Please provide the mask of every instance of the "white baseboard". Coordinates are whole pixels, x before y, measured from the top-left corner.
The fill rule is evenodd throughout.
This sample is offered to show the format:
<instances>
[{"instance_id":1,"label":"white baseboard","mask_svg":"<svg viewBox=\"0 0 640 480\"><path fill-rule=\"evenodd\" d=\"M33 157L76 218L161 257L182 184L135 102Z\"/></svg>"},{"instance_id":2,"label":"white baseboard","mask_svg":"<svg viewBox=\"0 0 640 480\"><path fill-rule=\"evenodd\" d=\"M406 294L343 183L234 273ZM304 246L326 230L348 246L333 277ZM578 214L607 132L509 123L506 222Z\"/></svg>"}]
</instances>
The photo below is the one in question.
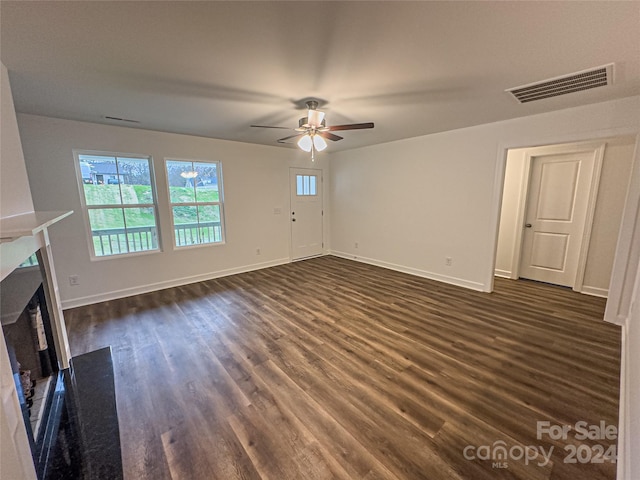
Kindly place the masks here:
<instances>
[{"instance_id":1,"label":"white baseboard","mask_svg":"<svg viewBox=\"0 0 640 480\"><path fill-rule=\"evenodd\" d=\"M510 271L498 269L496 269L495 268L494 273L495 276L504 278L511 279L512 272Z\"/></svg>"},{"instance_id":2,"label":"white baseboard","mask_svg":"<svg viewBox=\"0 0 640 480\"><path fill-rule=\"evenodd\" d=\"M478 291L486 291L484 284L454 277L439 274L406 266L391 263L375 259L359 256L349 253L337 251L331 251L331 255L360 262L393 270L421 277Z\"/></svg>"},{"instance_id":3,"label":"white baseboard","mask_svg":"<svg viewBox=\"0 0 640 480\"><path fill-rule=\"evenodd\" d=\"M600 297L604 298L608 298L608 289L598 288L599 287L594 287L583 285L581 291L579 292L588 295Z\"/></svg>"},{"instance_id":4,"label":"white baseboard","mask_svg":"<svg viewBox=\"0 0 640 480\"><path fill-rule=\"evenodd\" d=\"M290 263L290 258L283 258L270 261L237 267L229 269L212 272L204 274L185 277L149 284L82 297L75 298L62 301L62 309L68 309L102 302L155 291L213 279L236 274L267 268L288 263Z\"/></svg>"}]
</instances>

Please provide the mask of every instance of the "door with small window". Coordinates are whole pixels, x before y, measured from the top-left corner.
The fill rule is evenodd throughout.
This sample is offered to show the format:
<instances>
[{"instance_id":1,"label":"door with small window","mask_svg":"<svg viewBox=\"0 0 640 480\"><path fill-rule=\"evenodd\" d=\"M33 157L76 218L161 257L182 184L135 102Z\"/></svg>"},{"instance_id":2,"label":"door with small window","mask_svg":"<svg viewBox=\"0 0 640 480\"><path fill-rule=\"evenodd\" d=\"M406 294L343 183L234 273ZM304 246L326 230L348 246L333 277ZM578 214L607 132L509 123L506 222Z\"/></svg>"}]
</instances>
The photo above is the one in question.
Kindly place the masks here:
<instances>
[{"instance_id":1,"label":"door with small window","mask_svg":"<svg viewBox=\"0 0 640 480\"><path fill-rule=\"evenodd\" d=\"M290 183L291 201L290 210L292 249L292 259L297 260L323 254L323 212L322 189L322 171L314 169L290 169Z\"/></svg>"}]
</instances>

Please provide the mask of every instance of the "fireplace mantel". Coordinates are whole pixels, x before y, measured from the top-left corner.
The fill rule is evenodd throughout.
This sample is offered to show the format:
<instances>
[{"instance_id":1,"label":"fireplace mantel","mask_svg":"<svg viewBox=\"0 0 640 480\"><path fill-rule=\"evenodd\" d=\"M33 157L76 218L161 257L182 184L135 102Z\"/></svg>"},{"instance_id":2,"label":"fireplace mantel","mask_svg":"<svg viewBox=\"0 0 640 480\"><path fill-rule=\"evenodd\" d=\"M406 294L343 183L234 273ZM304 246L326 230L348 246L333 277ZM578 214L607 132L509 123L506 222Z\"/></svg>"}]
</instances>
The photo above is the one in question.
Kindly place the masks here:
<instances>
[{"instance_id":1,"label":"fireplace mantel","mask_svg":"<svg viewBox=\"0 0 640 480\"><path fill-rule=\"evenodd\" d=\"M59 221L65 218L73 213L73 211L37 211L0 219L0 241L3 243L10 242L22 237L33 236Z\"/></svg>"}]
</instances>

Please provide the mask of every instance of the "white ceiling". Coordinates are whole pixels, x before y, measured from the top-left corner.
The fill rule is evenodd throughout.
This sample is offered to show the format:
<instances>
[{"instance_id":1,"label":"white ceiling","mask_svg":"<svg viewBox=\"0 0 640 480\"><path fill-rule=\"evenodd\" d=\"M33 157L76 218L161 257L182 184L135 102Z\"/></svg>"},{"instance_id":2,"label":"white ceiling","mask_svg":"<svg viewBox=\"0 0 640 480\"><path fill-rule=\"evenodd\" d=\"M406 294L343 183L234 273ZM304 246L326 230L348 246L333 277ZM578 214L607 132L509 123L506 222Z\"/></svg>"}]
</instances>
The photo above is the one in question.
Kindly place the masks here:
<instances>
[{"instance_id":1,"label":"white ceiling","mask_svg":"<svg viewBox=\"0 0 640 480\"><path fill-rule=\"evenodd\" d=\"M330 145L331 151L346 149L640 94L640 2L269 2L113 2L17 2L1 0L1 59L9 70L17 111L99 123L117 123L103 119L105 115L137 120L142 128L271 145L288 131L250 128L253 123L296 127L304 98L319 98L329 124L375 121L376 129L344 132L345 139ZM614 62L615 85L520 105L504 89Z\"/></svg>"}]
</instances>

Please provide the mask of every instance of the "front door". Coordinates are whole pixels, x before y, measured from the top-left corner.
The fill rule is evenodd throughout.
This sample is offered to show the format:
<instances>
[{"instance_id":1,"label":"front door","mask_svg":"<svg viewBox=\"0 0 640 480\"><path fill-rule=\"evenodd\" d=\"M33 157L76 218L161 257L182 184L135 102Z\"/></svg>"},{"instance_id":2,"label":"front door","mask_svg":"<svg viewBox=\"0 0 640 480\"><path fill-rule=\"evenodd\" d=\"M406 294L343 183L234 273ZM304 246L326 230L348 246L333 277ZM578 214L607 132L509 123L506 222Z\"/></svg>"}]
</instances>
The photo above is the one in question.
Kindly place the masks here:
<instances>
[{"instance_id":1,"label":"front door","mask_svg":"<svg viewBox=\"0 0 640 480\"><path fill-rule=\"evenodd\" d=\"M292 259L295 260L323 254L323 213L322 190L322 171L314 169L290 169L290 192L291 198L290 207L292 249Z\"/></svg>"},{"instance_id":2,"label":"front door","mask_svg":"<svg viewBox=\"0 0 640 480\"><path fill-rule=\"evenodd\" d=\"M595 157L593 151L538 156L532 157L531 171L525 219L520 270L520 277L571 287L575 285L589 204L590 193L595 167Z\"/></svg>"}]
</instances>

